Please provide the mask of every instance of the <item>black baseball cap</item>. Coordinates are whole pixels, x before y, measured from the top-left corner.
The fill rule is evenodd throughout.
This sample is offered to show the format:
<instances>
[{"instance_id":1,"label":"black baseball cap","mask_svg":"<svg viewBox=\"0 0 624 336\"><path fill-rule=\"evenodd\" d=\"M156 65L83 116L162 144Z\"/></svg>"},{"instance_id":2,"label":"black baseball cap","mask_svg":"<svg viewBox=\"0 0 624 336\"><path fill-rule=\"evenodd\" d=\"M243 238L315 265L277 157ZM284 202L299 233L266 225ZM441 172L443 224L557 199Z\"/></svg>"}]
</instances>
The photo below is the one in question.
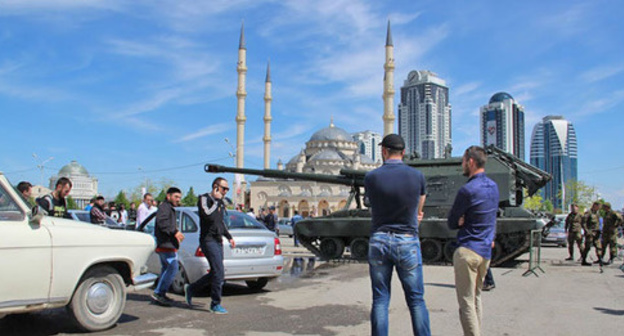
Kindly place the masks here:
<instances>
[{"instance_id":1,"label":"black baseball cap","mask_svg":"<svg viewBox=\"0 0 624 336\"><path fill-rule=\"evenodd\" d=\"M395 150L401 150L405 149L405 143L403 139L400 135L396 134L387 134L383 139L380 145L387 148Z\"/></svg>"}]
</instances>

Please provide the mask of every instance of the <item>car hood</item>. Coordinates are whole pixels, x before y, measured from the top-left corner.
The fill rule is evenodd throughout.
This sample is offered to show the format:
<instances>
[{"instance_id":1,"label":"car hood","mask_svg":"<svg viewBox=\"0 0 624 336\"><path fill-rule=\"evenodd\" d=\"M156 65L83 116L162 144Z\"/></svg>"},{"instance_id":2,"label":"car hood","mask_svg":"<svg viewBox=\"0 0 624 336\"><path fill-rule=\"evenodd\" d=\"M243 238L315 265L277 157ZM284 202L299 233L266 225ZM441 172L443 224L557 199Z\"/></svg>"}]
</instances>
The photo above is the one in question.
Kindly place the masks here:
<instances>
[{"instance_id":1,"label":"car hood","mask_svg":"<svg viewBox=\"0 0 624 336\"><path fill-rule=\"evenodd\" d=\"M154 248L155 244L153 237L147 234L135 231L115 230L97 225L62 218L44 217L41 224L47 227L52 234L53 242L55 246L62 245L66 246L71 245L77 246L81 245L96 246L131 246L135 247L142 246Z\"/></svg>"}]
</instances>

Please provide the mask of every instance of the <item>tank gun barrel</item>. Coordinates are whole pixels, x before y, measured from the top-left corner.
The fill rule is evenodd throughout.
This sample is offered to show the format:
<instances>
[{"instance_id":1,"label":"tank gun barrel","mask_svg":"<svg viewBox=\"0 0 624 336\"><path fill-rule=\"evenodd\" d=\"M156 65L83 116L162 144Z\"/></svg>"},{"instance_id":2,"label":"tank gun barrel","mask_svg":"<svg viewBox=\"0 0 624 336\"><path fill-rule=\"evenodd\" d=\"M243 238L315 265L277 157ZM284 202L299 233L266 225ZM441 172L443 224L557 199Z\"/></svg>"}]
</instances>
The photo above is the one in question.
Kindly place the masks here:
<instances>
[{"instance_id":1,"label":"tank gun barrel","mask_svg":"<svg viewBox=\"0 0 624 336\"><path fill-rule=\"evenodd\" d=\"M334 176L334 175L317 174L309 173L301 173L287 172L279 170L267 169L253 169L229 167L220 165L206 164L204 168L205 172L210 173L237 173L250 175L263 176L268 178L289 179L311 181L345 185L353 187L363 187L364 183L363 179L366 172L361 172L354 170L348 170L345 174L341 169L341 175Z\"/></svg>"}]
</instances>

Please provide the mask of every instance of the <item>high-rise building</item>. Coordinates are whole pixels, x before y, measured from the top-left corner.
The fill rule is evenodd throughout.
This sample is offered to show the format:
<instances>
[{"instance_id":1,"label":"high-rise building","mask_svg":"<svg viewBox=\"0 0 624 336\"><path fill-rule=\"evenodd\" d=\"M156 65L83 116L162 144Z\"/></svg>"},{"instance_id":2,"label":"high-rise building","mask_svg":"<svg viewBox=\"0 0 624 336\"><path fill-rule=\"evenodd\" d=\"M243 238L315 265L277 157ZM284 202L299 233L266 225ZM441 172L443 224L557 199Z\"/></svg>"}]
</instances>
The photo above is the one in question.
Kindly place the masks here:
<instances>
[{"instance_id":1,"label":"high-rise building","mask_svg":"<svg viewBox=\"0 0 624 336\"><path fill-rule=\"evenodd\" d=\"M566 197L566 183L573 180L577 180L577 140L575 131L573 125L561 116L545 116L542 121L535 125L532 134L531 140L530 163L549 173L553 176L552 180L540 191L545 200L550 200L556 209L567 209L569 204L563 204Z\"/></svg>"},{"instance_id":2,"label":"high-rise building","mask_svg":"<svg viewBox=\"0 0 624 336\"><path fill-rule=\"evenodd\" d=\"M451 131L451 106L449 102L449 90L444 81L431 71L423 70L419 71L411 71L401 88L401 101L399 105L399 133L404 139L406 143L406 154L417 152L424 159L440 158L444 156L446 147L452 144Z\"/></svg>"},{"instance_id":3,"label":"high-rise building","mask_svg":"<svg viewBox=\"0 0 624 336\"><path fill-rule=\"evenodd\" d=\"M492 96L488 104L480 108L481 123L480 127L481 133L481 142L484 147L494 144L500 149L512 154L525 161L525 135L524 108L516 102L512 96L505 92L499 92Z\"/></svg>"},{"instance_id":4,"label":"high-rise building","mask_svg":"<svg viewBox=\"0 0 624 336\"><path fill-rule=\"evenodd\" d=\"M354 141L358 142L359 152L365 155L373 160L373 162L382 162L381 149L378 143L381 143L382 139L381 135L379 133L368 130L360 132L352 134Z\"/></svg>"}]
</instances>

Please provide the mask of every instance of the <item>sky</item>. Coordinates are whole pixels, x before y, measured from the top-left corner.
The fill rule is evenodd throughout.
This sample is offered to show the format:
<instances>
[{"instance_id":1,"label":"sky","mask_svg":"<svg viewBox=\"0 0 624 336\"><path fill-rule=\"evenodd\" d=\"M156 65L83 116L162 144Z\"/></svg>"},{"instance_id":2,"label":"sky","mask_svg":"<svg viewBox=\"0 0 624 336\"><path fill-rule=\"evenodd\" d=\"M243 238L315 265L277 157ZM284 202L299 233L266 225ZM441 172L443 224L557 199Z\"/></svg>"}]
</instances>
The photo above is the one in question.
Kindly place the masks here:
<instances>
[{"instance_id":1,"label":"sky","mask_svg":"<svg viewBox=\"0 0 624 336\"><path fill-rule=\"evenodd\" d=\"M141 181L170 179L185 192L192 185L197 192L206 192L214 176L202 172L205 162L234 165L236 126L237 55L241 24L244 20L247 55L245 162L246 168L263 168L264 79L270 59L273 90L271 167L280 159L285 162L298 153L315 131L328 126L332 117L336 126L351 132L367 130L382 132L384 51L387 21L391 20L395 57L395 104L399 102L399 89L411 70L431 70L445 80L450 89L454 155L460 155L467 146L479 143L479 110L495 92L508 91L525 109L527 161L532 127L546 115L562 115L574 124L579 144L578 179L597 188L601 196L619 209L624 202L624 159L617 148L622 130L624 97L624 22L620 17L624 3L609 1L497 1L217 0L203 1L81 0L0 0L0 168L14 184L23 179L41 185L42 175L36 165L51 157L43 166L44 183L62 167L75 159L99 180L99 191L107 197L136 187Z\"/></svg>"}]
</instances>

